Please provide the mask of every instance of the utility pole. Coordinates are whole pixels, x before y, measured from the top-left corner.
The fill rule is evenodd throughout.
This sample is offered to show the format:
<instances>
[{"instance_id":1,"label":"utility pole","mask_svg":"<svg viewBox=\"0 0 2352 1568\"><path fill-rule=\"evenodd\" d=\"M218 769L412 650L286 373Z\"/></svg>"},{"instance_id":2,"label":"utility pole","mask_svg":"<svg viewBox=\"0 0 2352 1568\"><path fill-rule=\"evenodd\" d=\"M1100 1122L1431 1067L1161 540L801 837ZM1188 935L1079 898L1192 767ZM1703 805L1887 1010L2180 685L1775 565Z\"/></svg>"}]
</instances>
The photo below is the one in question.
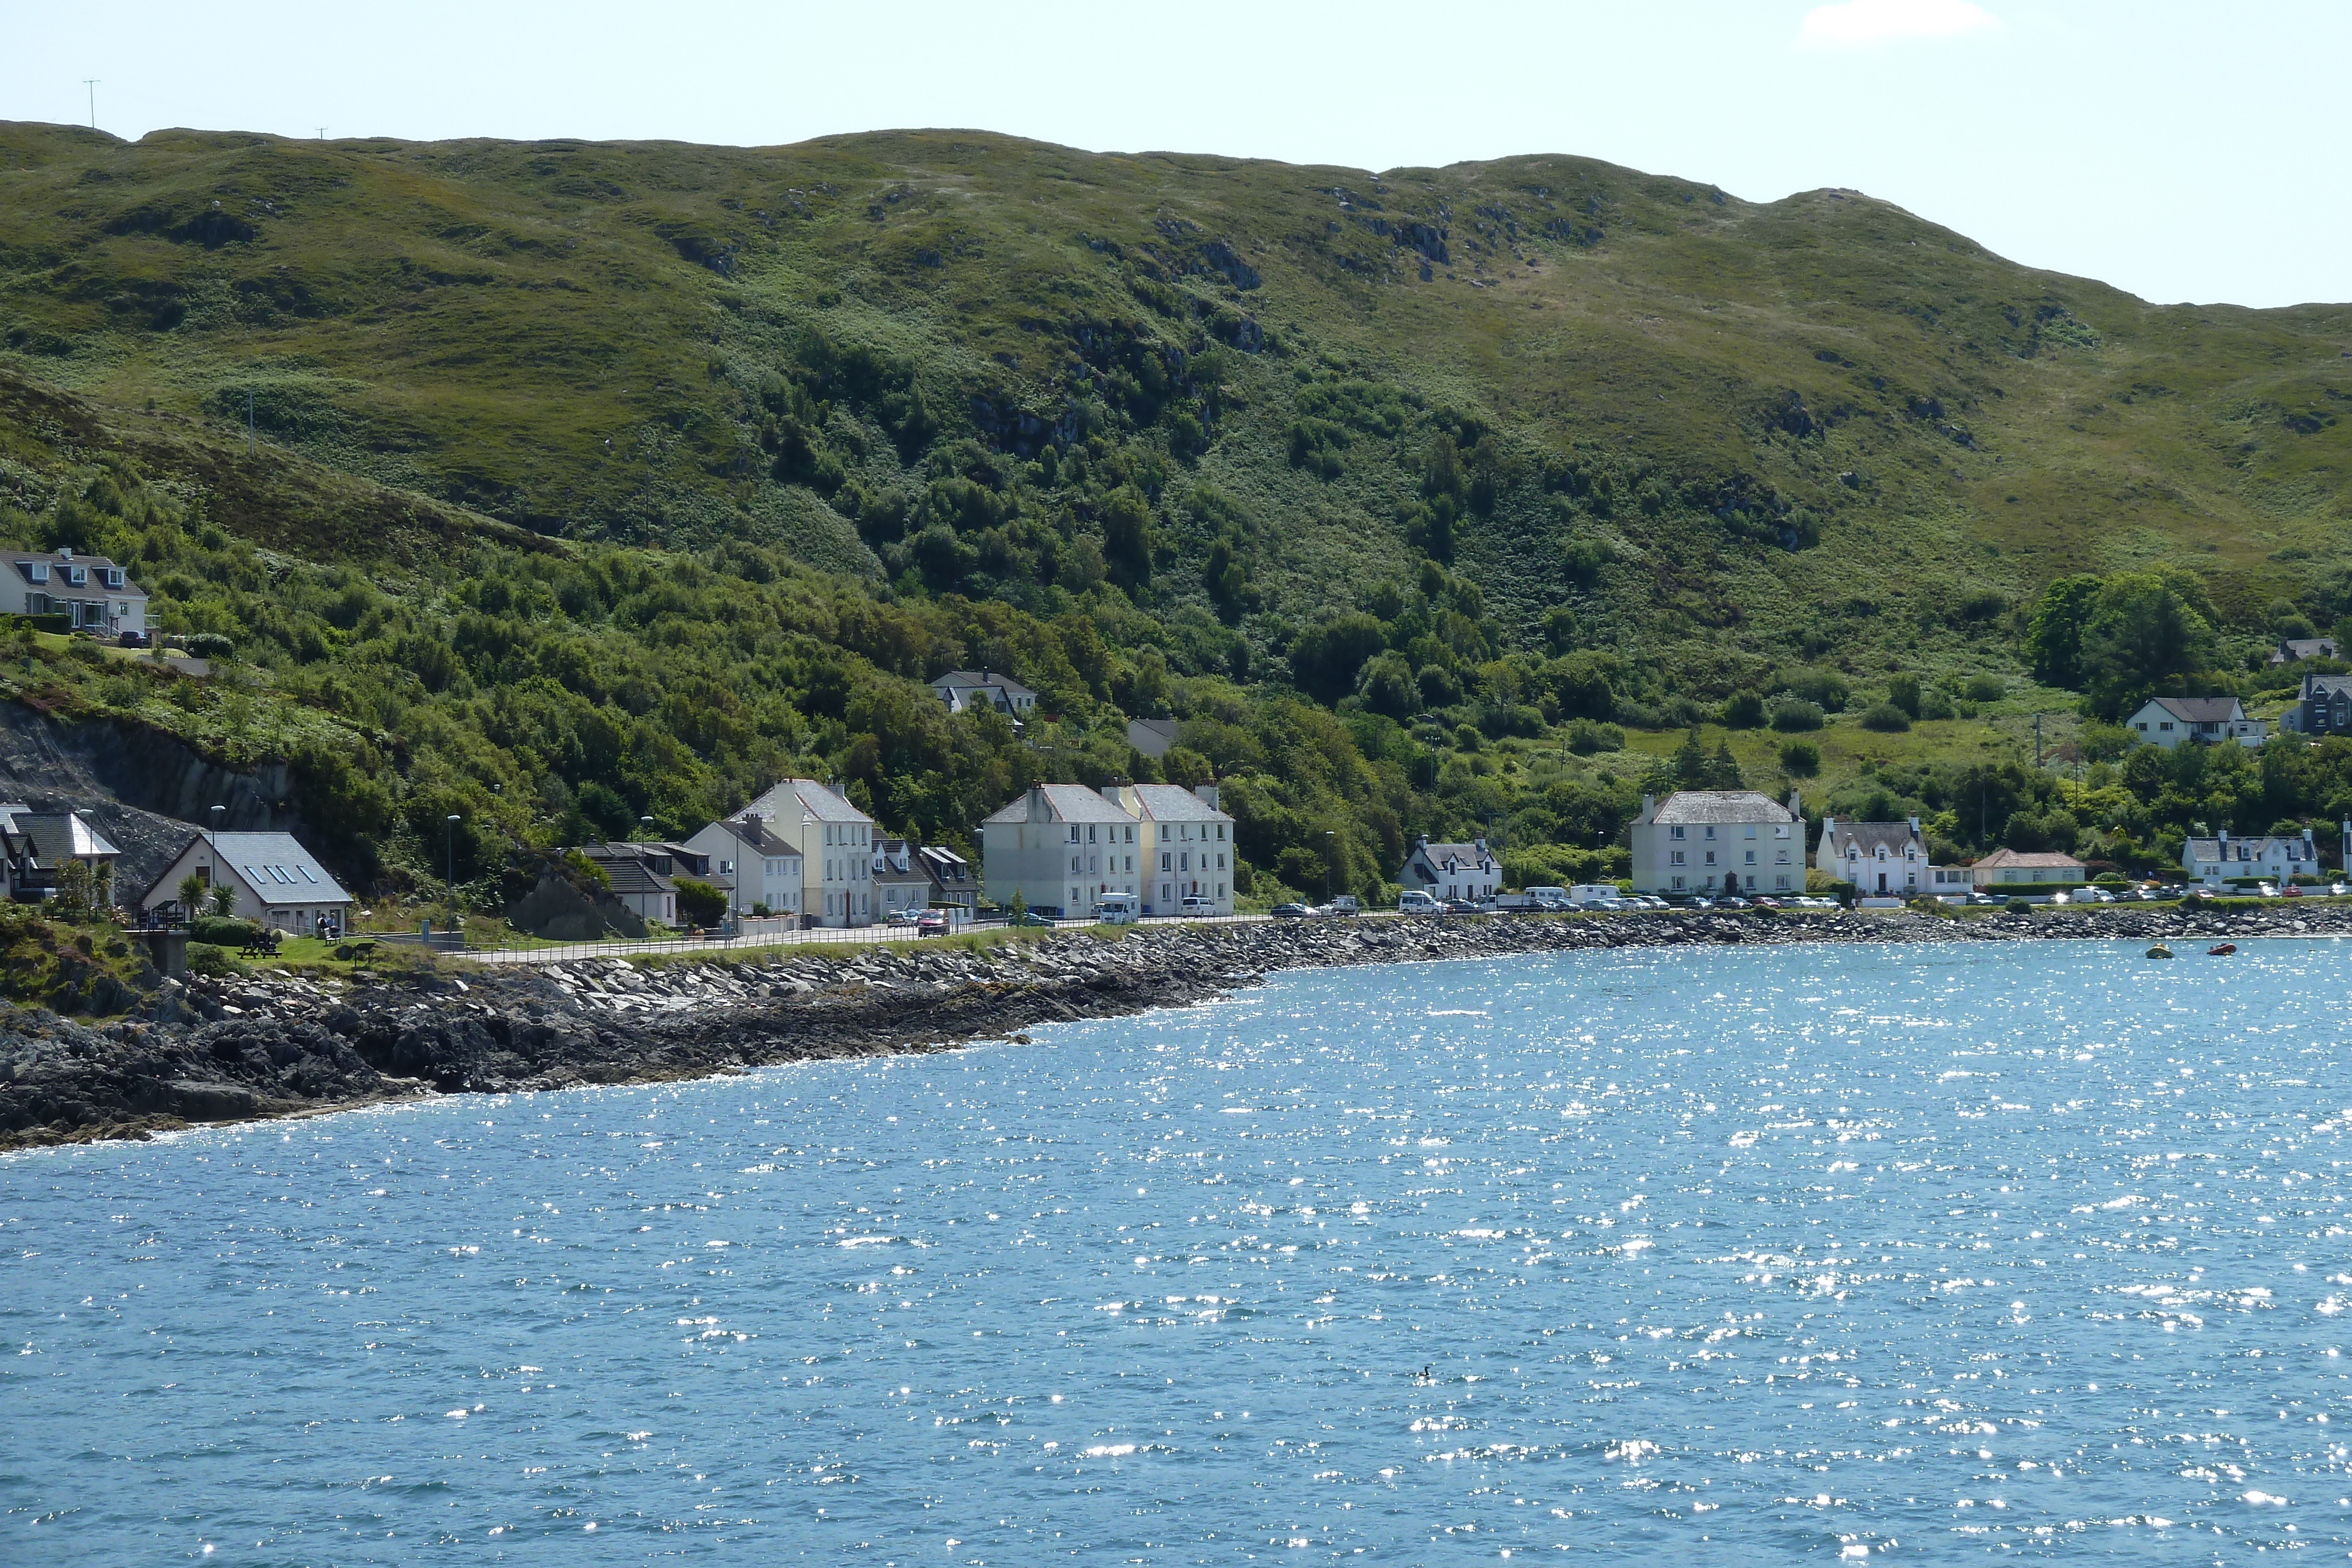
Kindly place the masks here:
<instances>
[{"instance_id":1,"label":"utility pole","mask_svg":"<svg viewBox=\"0 0 2352 1568\"><path fill-rule=\"evenodd\" d=\"M445 826L446 873L452 928L457 928L457 916L454 890L454 826L461 818L454 813L446 815Z\"/></svg>"},{"instance_id":2,"label":"utility pole","mask_svg":"<svg viewBox=\"0 0 2352 1568\"><path fill-rule=\"evenodd\" d=\"M86 88L89 91L90 128L94 131L96 127L95 119L95 88L101 78L84 78Z\"/></svg>"}]
</instances>

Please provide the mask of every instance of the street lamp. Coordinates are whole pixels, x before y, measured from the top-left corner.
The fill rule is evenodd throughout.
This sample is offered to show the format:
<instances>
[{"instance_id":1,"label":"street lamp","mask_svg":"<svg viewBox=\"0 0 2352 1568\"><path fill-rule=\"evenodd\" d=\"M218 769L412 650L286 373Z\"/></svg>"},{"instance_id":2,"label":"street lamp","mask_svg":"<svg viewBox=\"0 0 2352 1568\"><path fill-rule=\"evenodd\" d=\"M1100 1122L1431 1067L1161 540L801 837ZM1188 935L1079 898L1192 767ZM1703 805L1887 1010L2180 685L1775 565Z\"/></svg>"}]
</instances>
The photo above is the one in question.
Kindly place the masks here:
<instances>
[{"instance_id":1,"label":"street lamp","mask_svg":"<svg viewBox=\"0 0 2352 1568\"><path fill-rule=\"evenodd\" d=\"M445 819L445 842L446 880L451 923L454 928L457 917L454 890L454 826L461 819L459 814L450 813Z\"/></svg>"},{"instance_id":2,"label":"street lamp","mask_svg":"<svg viewBox=\"0 0 2352 1568\"><path fill-rule=\"evenodd\" d=\"M1328 906L1331 901L1331 878L1332 860L1336 851L1336 831L1327 830L1325 834L1327 841L1324 872L1324 904Z\"/></svg>"},{"instance_id":3,"label":"street lamp","mask_svg":"<svg viewBox=\"0 0 2352 1568\"><path fill-rule=\"evenodd\" d=\"M225 807L215 803L209 810L210 835L209 843L211 864L207 869L207 895L213 887L219 885L221 860L217 840ZM190 918L201 912L193 910L188 912Z\"/></svg>"}]
</instances>

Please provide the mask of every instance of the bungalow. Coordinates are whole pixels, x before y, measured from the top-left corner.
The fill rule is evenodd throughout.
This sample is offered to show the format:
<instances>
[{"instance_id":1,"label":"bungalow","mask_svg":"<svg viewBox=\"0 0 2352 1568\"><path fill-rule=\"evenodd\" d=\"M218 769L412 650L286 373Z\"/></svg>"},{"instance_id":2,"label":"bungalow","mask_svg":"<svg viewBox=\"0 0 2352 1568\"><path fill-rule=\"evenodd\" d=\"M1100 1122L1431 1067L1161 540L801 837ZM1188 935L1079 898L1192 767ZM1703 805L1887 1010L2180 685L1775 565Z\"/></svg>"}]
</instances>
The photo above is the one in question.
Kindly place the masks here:
<instances>
[{"instance_id":1,"label":"bungalow","mask_svg":"<svg viewBox=\"0 0 2352 1568\"><path fill-rule=\"evenodd\" d=\"M22 804L0 804L0 878L5 878L6 895L19 902L37 902L57 893L58 873L68 862L80 862L90 869L89 899L100 908L113 904L115 867L120 850L78 812L40 813Z\"/></svg>"},{"instance_id":2,"label":"bungalow","mask_svg":"<svg viewBox=\"0 0 2352 1568\"><path fill-rule=\"evenodd\" d=\"M1025 719L1034 708L1037 694L1015 680L991 673L984 665L978 671L950 671L928 683L952 714L975 706L991 707L1018 722Z\"/></svg>"},{"instance_id":3,"label":"bungalow","mask_svg":"<svg viewBox=\"0 0 2352 1568\"><path fill-rule=\"evenodd\" d=\"M2180 863L2192 880L2215 889L2234 879L2260 879L2283 884L2293 875L2317 876L2322 870L2312 830L2306 827L2299 837L2267 835L2258 838L2232 838L2226 830L2210 838L2189 838L2184 844Z\"/></svg>"},{"instance_id":4,"label":"bungalow","mask_svg":"<svg viewBox=\"0 0 2352 1568\"><path fill-rule=\"evenodd\" d=\"M727 894L730 912L737 916L762 915L799 915L805 882L802 852L790 842L770 831L770 821L748 810L733 818L712 822L688 839L686 847L709 857L710 881Z\"/></svg>"},{"instance_id":5,"label":"bungalow","mask_svg":"<svg viewBox=\"0 0 2352 1568\"><path fill-rule=\"evenodd\" d=\"M1403 883L1441 900L1482 901L1497 895L1502 883L1500 866L1484 837L1466 842L1431 843L1425 836L1417 838L1402 871Z\"/></svg>"},{"instance_id":6,"label":"bungalow","mask_svg":"<svg viewBox=\"0 0 2352 1568\"><path fill-rule=\"evenodd\" d=\"M127 578L127 570L108 559L63 549L53 552L20 551L6 557L12 570L0 573L0 613L65 616L69 628L114 637L124 632L144 633L148 594Z\"/></svg>"},{"instance_id":7,"label":"bungalow","mask_svg":"<svg viewBox=\"0 0 2352 1568\"><path fill-rule=\"evenodd\" d=\"M1759 894L1801 893L1804 885L1804 832L1799 792L1792 790L1784 804L1755 791L1676 791L1662 800L1648 795L1630 829L1632 879L1636 892L1670 894L1729 893Z\"/></svg>"},{"instance_id":8,"label":"bungalow","mask_svg":"<svg viewBox=\"0 0 2352 1568\"><path fill-rule=\"evenodd\" d=\"M2136 739L2169 749L2188 740L2212 743L2231 739L2249 747L2261 746L2268 736L2265 722L2247 716L2239 699L2233 696L2204 697L2152 697L2126 722Z\"/></svg>"},{"instance_id":9,"label":"bungalow","mask_svg":"<svg viewBox=\"0 0 2352 1568\"><path fill-rule=\"evenodd\" d=\"M2021 852L2002 848L1979 859L1970 869L1976 891L2016 896L2045 895L2079 887L2087 880L2084 862L2063 853Z\"/></svg>"},{"instance_id":10,"label":"bungalow","mask_svg":"<svg viewBox=\"0 0 2352 1568\"><path fill-rule=\"evenodd\" d=\"M2315 737L2352 732L2352 675L2305 674L2297 699L2285 711L2281 719L2281 730Z\"/></svg>"},{"instance_id":11,"label":"bungalow","mask_svg":"<svg viewBox=\"0 0 2352 1568\"><path fill-rule=\"evenodd\" d=\"M236 916L298 935L338 936L346 930L353 900L292 835L281 832L220 832L194 831L161 873L138 898L138 907L148 912L179 901L179 884L192 875L208 890L226 885L235 890L234 911Z\"/></svg>"}]
</instances>

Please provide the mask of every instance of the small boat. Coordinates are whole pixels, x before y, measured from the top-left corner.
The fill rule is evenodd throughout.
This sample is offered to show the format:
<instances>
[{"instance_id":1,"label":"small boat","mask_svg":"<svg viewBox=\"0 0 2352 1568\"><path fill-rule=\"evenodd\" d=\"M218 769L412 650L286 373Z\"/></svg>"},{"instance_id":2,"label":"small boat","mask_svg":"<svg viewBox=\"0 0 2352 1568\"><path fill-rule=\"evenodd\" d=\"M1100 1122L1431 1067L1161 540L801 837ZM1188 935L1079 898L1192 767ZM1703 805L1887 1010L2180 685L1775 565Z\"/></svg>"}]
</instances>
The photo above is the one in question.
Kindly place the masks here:
<instances>
[{"instance_id":1,"label":"small boat","mask_svg":"<svg viewBox=\"0 0 2352 1568\"><path fill-rule=\"evenodd\" d=\"M2145 956L2150 959L2168 959L2174 956L2169 947L2161 943L2158 943L2147 949Z\"/></svg>"},{"instance_id":2,"label":"small boat","mask_svg":"<svg viewBox=\"0 0 2352 1568\"><path fill-rule=\"evenodd\" d=\"M2209 948L2209 956L2233 956L2239 950L2234 943L2224 942Z\"/></svg>"}]
</instances>

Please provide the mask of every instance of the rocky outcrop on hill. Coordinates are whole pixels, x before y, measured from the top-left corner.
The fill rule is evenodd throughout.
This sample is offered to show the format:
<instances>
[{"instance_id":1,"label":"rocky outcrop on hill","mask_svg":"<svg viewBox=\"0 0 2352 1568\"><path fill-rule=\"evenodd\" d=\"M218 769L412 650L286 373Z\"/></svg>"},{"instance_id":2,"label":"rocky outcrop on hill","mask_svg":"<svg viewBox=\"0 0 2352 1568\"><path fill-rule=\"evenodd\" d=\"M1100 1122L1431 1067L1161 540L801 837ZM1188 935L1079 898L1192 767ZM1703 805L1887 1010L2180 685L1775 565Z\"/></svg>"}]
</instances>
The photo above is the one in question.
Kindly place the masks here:
<instances>
[{"instance_id":1,"label":"rocky outcrop on hill","mask_svg":"<svg viewBox=\"0 0 2352 1568\"><path fill-rule=\"evenodd\" d=\"M310 1113L436 1093L517 1092L697 1077L786 1062L947 1049L971 1040L1015 1038L1042 1022L1123 1015L1232 991L1279 968L1444 960L1611 948L1853 942L1979 943L2074 937L2189 942L2352 933L2352 906L2285 904L2247 911L2109 906L1949 919L1907 913L1333 921L1156 926L1128 931L1113 941L1081 930L981 950L944 944L877 946L848 958L835 950L644 965L615 957L503 969L450 964L389 983L318 982L277 970L242 980L167 982L138 1016L91 1028L32 1010L0 1023L0 1149L145 1134L194 1124Z\"/></svg>"}]
</instances>

